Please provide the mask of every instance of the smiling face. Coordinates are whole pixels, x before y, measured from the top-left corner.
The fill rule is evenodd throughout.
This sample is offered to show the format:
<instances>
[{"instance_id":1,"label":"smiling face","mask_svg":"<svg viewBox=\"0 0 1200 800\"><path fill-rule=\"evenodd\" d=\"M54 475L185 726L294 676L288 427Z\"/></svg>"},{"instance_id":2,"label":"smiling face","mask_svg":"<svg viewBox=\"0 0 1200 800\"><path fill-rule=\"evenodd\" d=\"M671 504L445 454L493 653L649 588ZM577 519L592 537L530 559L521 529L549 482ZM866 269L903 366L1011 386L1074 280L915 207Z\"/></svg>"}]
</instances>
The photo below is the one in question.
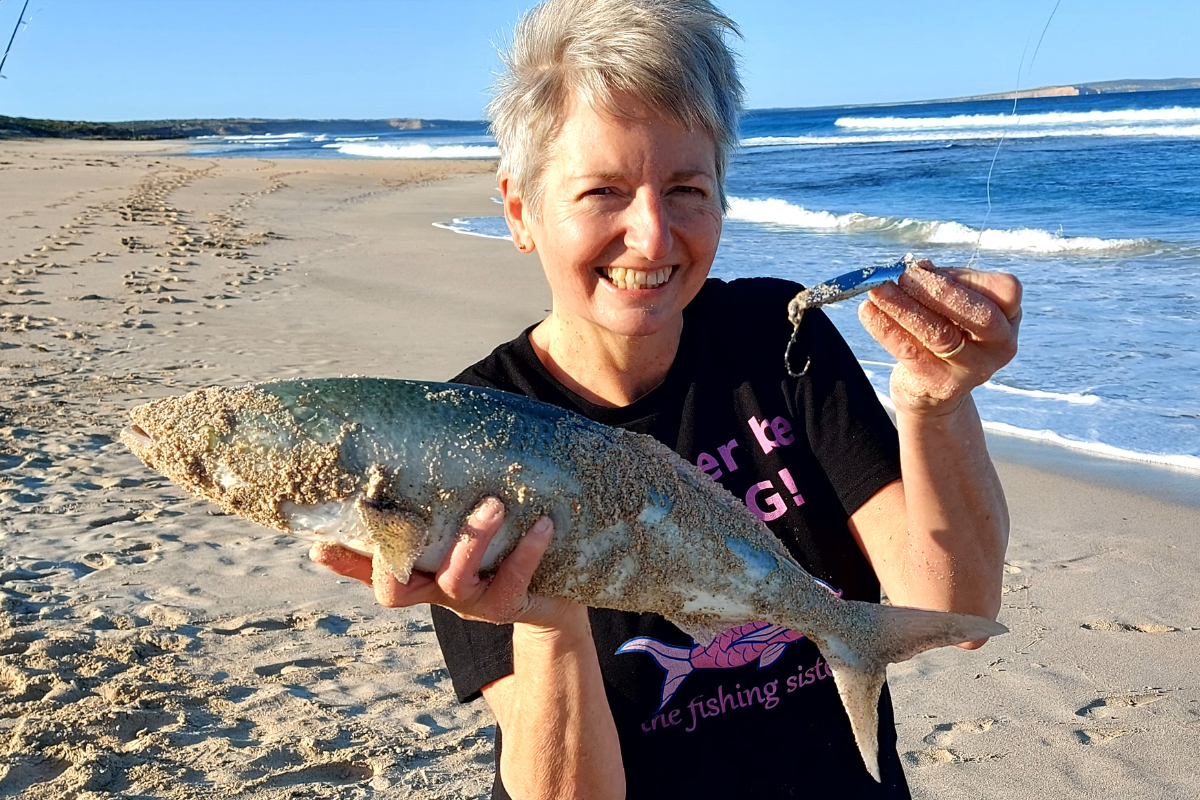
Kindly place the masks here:
<instances>
[{"instance_id":1,"label":"smiling face","mask_svg":"<svg viewBox=\"0 0 1200 800\"><path fill-rule=\"evenodd\" d=\"M622 116L598 113L583 102L572 105L544 174L545 187L538 215L521 200L520 194L504 181L506 215L519 245L537 249L554 298L553 317L586 337L608 334L625 337L679 336L683 308L694 298L708 275L721 233L722 211L716 176L716 149L711 137L700 131L690 132L653 114L642 104L629 98L621 100Z\"/></svg>"}]
</instances>

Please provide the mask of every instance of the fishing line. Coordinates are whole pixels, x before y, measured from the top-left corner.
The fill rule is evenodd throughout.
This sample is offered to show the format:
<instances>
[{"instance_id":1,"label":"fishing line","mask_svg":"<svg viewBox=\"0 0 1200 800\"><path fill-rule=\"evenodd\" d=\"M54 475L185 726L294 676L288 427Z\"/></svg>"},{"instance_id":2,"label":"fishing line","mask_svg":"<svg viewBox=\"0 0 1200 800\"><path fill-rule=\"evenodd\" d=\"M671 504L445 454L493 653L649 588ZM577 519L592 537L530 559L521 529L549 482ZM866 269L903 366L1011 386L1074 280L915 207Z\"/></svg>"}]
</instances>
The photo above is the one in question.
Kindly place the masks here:
<instances>
[{"instance_id":1,"label":"fishing line","mask_svg":"<svg viewBox=\"0 0 1200 800\"><path fill-rule=\"evenodd\" d=\"M993 154L987 175L986 188L987 211L980 229L975 248L965 267L971 268L977 259L993 207L991 191L991 185L995 166L1002 146L1010 132L1020 124L1020 117L1016 115L1020 94L1021 75L1028 46L1027 40L1018 69L1018 75L1013 100L1013 107L1009 117L1015 118L1013 124L1004 130ZM1035 49L1025 76L1030 76L1039 51L1050 26L1063 0L1057 0L1036 44Z\"/></svg>"},{"instance_id":2,"label":"fishing line","mask_svg":"<svg viewBox=\"0 0 1200 800\"><path fill-rule=\"evenodd\" d=\"M897 279L914 259L910 253L891 267L876 267L845 274L825 283L801 291L789 304L788 313L793 329L784 353L784 366L789 375L794 378L804 377L811 363L810 357L798 371L792 364L792 353L798 341L800 323L805 310L852 297L887 280ZM1016 120L1010 127L1004 130L992 156L986 183L987 211L977 239L974 251L965 265L970 268L977 259L992 211L991 182L1000 150L1008 134L1020 121L1017 111L1020 94L1021 76L1031 34L1026 41L1018 68L1017 80L1013 95L1013 106L1010 116ZM1036 44L1026 75L1030 75L1045 36L1063 0L1057 0ZM882 272L878 280L873 280L877 271Z\"/></svg>"}]
</instances>

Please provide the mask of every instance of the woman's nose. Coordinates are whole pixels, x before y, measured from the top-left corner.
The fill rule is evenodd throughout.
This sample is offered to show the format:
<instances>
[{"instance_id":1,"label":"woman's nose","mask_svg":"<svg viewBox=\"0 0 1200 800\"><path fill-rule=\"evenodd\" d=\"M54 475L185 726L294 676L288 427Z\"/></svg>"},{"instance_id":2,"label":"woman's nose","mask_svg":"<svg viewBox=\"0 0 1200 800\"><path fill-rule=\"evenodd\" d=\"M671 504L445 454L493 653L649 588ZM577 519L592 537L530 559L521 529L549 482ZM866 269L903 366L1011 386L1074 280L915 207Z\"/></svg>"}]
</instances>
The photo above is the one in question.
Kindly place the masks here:
<instances>
[{"instance_id":1,"label":"woman's nose","mask_svg":"<svg viewBox=\"0 0 1200 800\"><path fill-rule=\"evenodd\" d=\"M668 213L662 198L654 191L642 190L637 193L632 203L627 207L626 216L625 245L649 261L659 261L667 258L670 254L673 244Z\"/></svg>"}]
</instances>

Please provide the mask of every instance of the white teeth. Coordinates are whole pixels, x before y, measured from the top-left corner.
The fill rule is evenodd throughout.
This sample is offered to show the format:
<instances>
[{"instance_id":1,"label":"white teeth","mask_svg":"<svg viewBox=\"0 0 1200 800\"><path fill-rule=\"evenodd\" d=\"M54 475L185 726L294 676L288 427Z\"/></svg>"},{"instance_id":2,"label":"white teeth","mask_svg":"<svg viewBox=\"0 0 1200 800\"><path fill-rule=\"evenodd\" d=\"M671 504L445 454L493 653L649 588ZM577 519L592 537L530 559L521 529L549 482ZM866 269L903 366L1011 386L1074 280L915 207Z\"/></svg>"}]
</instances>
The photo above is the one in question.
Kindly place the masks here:
<instances>
[{"instance_id":1,"label":"white teeth","mask_svg":"<svg viewBox=\"0 0 1200 800\"><path fill-rule=\"evenodd\" d=\"M668 281L673 271L674 267L667 267L654 271L637 270L619 267L603 268L604 275L619 289L627 290L637 288L654 288Z\"/></svg>"}]
</instances>

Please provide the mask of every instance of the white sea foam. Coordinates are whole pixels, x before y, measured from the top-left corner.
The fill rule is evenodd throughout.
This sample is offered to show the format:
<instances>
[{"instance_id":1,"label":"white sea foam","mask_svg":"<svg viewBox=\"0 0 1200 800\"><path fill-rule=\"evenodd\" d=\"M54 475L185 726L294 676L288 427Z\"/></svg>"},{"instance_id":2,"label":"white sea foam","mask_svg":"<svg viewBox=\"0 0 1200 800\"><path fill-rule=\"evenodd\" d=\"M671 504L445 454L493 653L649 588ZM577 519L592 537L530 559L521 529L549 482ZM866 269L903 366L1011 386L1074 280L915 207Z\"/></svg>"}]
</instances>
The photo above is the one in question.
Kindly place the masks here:
<instances>
[{"instance_id":1,"label":"white sea foam","mask_svg":"<svg viewBox=\"0 0 1200 800\"><path fill-rule=\"evenodd\" d=\"M355 142L325 144L325 148L333 148L346 155L377 158L409 159L446 158L499 158L499 150L496 146L476 145L432 145L421 143L401 144L375 144Z\"/></svg>"},{"instance_id":2,"label":"white sea foam","mask_svg":"<svg viewBox=\"0 0 1200 800\"><path fill-rule=\"evenodd\" d=\"M1180 454L1155 454L1138 452L1098 442L1089 442L1070 439L1050 430L1033 430L1025 429L1005 423L984 421L983 425L986 430L996 434L1050 443L1070 449L1106 457L1174 467L1191 470L1200 471L1200 457Z\"/></svg>"},{"instance_id":3,"label":"white sea foam","mask_svg":"<svg viewBox=\"0 0 1200 800\"><path fill-rule=\"evenodd\" d=\"M982 425L985 430L994 434L1047 443L1098 456L1185 469L1189 470L1200 471L1200 457L1181 454L1153 454L1134 451L1099 442L1088 442L1068 438L1051 430L1034 430L1021 428L1010 424L983 420ZM885 408L894 413L895 405L887 394L876 389L877 398Z\"/></svg>"},{"instance_id":4,"label":"white sea foam","mask_svg":"<svg viewBox=\"0 0 1200 800\"><path fill-rule=\"evenodd\" d=\"M1154 243L1141 239L1103 239L1087 237L1070 237L1040 229L984 230L981 236L978 230L954 221L927 221L909 218L872 216L856 212L838 215L827 211L810 210L778 198L756 199L730 197L729 219L755 223L851 234L873 234L890 236L905 243L977 246L984 250L1041 253L1086 252L1092 253L1121 252L1150 249Z\"/></svg>"},{"instance_id":5,"label":"white sea foam","mask_svg":"<svg viewBox=\"0 0 1200 800\"><path fill-rule=\"evenodd\" d=\"M476 236L490 239L507 240L511 240L511 235L503 235L490 233L472 228L471 220L460 218L456 218L448 223L433 222L433 226L439 228L462 234Z\"/></svg>"},{"instance_id":6,"label":"white sea foam","mask_svg":"<svg viewBox=\"0 0 1200 800\"><path fill-rule=\"evenodd\" d=\"M748 148L762 147L877 144L884 143L910 143L940 141L948 142L998 138L1002 136L1008 139L1026 139L1091 136L1096 137L1145 137L1200 138L1200 124L1184 125L1166 125L1086 126L1053 128L1018 125L1014 120L1007 124L963 130L928 130L905 133L848 134L837 136L768 136L743 139L741 145Z\"/></svg>"},{"instance_id":7,"label":"white sea foam","mask_svg":"<svg viewBox=\"0 0 1200 800\"><path fill-rule=\"evenodd\" d=\"M303 132L292 132L294 133L274 134L269 133L264 134L229 135L222 137L225 141L233 142L277 140L284 141L306 137L307 134Z\"/></svg>"},{"instance_id":8,"label":"white sea foam","mask_svg":"<svg viewBox=\"0 0 1200 800\"><path fill-rule=\"evenodd\" d=\"M1049 400L1081 405L1094 405L1102 402L1102 398L1095 395L1076 393L1064 393L1034 389L1023 389L1009 386L993 381L987 381L981 386L985 389L1042 400ZM870 378L876 374L865 366L886 367L889 371L895 366L895 362L882 362L864 359L859 359L860 365L864 365L864 371Z\"/></svg>"},{"instance_id":9,"label":"white sea foam","mask_svg":"<svg viewBox=\"0 0 1200 800\"><path fill-rule=\"evenodd\" d=\"M836 120L835 125L842 128L864 130L960 129L978 127L1006 127L1019 121L1020 126L1061 126L1102 125L1107 127L1118 125L1140 125L1170 123L1200 123L1200 108L1172 107L1173 108L1075 112L1056 112L1025 114L993 114L959 115L946 117L844 117Z\"/></svg>"},{"instance_id":10,"label":"white sea foam","mask_svg":"<svg viewBox=\"0 0 1200 800\"><path fill-rule=\"evenodd\" d=\"M1102 399L1095 395L1075 393L1060 393L1049 391L1024 389L1008 386L991 380L982 385L987 389L1004 393L1039 399L1052 400L1081 405L1093 405L1101 403Z\"/></svg>"}]
</instances>

